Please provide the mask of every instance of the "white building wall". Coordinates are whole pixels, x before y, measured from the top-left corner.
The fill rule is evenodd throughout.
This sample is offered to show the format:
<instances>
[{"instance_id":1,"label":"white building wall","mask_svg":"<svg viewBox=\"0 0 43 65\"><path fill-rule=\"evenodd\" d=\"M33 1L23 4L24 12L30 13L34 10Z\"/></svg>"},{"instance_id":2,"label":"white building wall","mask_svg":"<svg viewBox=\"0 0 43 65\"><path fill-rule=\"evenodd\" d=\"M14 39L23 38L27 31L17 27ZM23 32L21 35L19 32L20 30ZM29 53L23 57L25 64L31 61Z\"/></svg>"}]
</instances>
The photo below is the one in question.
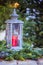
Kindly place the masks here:
<instances>
[{"instance_id":1,"label":"white building wall","mask_svg":"<svg viewBox=\"0 0 43 65\"><path fill-rule=\"evenodd\" d=\"M6 30L2 31L0 31L0 41L5 40Z\"/></svg>"}]
</instances>

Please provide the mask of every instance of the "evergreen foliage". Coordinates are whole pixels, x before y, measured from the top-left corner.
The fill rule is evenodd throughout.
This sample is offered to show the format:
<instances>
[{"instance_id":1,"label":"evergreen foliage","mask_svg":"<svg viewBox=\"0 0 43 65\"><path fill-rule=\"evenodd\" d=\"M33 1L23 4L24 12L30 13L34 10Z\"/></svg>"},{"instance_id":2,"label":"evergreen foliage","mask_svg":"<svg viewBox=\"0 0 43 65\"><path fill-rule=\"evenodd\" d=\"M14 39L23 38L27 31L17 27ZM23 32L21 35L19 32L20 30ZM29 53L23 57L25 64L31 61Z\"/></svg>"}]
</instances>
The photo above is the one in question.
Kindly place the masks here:
<instances>
[{"instance_id":1,"label":"evergreen foliage","mask_svg":"<svg viewBox=\"0 0 43 65\"><path fill-rule=\"evenodd\" d=\"M19 51L13 50L6 48L6 41L0 41L0 45L1 43L0 48L0 58L1 58L5 60L10 61L16 59L14 60L19 60L23 61L27 59L31 59L36 60L43 57L43 49L41 48L34 48L33 49L32 44L26 43L24 41L23 45L23 49Z\"/></svg>"}]
</instances>

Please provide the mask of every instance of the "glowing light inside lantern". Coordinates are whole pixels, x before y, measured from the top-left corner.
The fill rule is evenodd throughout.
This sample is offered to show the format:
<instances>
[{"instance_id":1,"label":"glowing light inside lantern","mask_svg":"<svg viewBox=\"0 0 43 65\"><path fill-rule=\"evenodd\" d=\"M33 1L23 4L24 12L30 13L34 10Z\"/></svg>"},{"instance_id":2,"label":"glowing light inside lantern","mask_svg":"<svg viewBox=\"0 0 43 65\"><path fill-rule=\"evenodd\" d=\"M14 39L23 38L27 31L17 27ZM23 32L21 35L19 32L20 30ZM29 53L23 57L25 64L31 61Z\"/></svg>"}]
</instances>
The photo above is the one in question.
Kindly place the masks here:
<instances>
[{"instance_id":1,"label":"glowing light inside lantern","mask_svg":"<svg viewBox=\"0 0 43 65\"><path fill-rule=\"evenodd\" d=\"M18 36L12 36L12 46L18 46Z\"/></svg>"}]
</instances>

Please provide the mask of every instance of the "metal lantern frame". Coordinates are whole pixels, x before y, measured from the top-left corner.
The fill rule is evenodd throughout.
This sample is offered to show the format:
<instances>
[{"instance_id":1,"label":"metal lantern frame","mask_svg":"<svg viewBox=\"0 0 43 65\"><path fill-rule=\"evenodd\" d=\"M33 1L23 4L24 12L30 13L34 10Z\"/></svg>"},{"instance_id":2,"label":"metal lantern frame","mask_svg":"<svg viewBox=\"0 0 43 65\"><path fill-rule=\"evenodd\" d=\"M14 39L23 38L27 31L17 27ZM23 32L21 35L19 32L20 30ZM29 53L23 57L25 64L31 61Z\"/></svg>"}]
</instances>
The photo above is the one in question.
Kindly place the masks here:
<instances>
[{"instance_id":1,"label":"metal lantern frame","mask_svg":"<svg viewBox=\"0 0 43 65\"><path fill-rule=\"evenodd\" d=\"M12 15L11 13L11 19L10 19L5 22L6 24L6 37L7 47L10 47L8 48L18 50L22 49L23 39L23 21L19 20L18 21L18 16L15 9L14 10ZM16 30L15 27L16 25L16 28L18 24L19 28L19 32L20 32L18 36L19 38L19 42L20 42L18 46L14 46L13 48L12 44L12 36L14 32L12 32ZM14 30L13 28L14 26Z\"/></svg>"}]
</instances>

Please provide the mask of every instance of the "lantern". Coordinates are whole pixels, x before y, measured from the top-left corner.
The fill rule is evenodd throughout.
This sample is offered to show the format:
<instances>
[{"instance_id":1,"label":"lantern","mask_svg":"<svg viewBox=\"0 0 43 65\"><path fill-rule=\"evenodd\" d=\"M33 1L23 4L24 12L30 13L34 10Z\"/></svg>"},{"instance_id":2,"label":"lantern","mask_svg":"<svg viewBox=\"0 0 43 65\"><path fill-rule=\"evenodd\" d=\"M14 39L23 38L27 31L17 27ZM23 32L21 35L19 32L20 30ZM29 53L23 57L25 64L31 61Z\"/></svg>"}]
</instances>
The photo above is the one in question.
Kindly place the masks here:
<instances>
[{"instance_id":1,"label":"lantern","mask_svg":"<svg viewBox=\"0 0 43 65\"><path fill-rule=\"evenodd\" d=\"M22 21L17 19L18 17L17 12L16 14L16 9L14 9L13 13L11 15L11 19L7 20L6 23L6 37L7 47L10 47L8 48L18 50L22 49L23 37L23 22Z\"/></svg>"}]
</instances>

